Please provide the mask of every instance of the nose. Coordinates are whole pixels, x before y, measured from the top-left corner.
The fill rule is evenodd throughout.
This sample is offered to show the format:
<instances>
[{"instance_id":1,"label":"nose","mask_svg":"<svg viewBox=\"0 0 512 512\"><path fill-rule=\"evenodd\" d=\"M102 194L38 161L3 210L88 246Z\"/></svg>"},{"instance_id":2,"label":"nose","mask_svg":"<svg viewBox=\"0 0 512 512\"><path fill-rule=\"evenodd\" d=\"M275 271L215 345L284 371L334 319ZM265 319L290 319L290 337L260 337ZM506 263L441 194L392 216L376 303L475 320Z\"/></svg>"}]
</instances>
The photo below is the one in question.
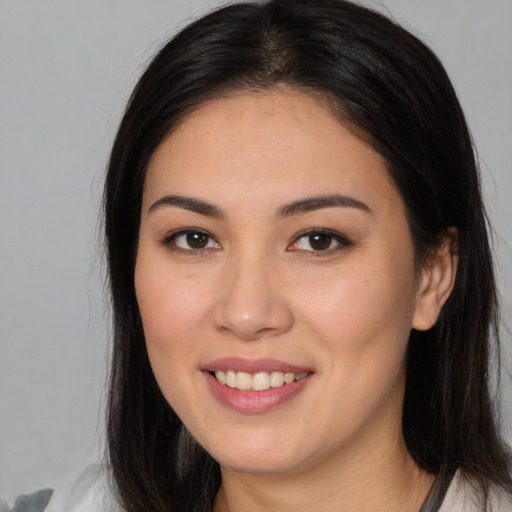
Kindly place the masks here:
<instances>
[{"instance_id":1,"label":"nose","mask_svg":"<svg viewBox=\"0 0 512 512\"><path fill-rule=\"evenodd\" d=\"M227 263L220 288L220 292L214 308L213 317L214 327L221 332L235 336L243 340L254 340L278 335L286 332L292 327L294 319L292 310L285 296L282 277L278 267L268 258L254 256Z\"/></svg>"}]
</instances>

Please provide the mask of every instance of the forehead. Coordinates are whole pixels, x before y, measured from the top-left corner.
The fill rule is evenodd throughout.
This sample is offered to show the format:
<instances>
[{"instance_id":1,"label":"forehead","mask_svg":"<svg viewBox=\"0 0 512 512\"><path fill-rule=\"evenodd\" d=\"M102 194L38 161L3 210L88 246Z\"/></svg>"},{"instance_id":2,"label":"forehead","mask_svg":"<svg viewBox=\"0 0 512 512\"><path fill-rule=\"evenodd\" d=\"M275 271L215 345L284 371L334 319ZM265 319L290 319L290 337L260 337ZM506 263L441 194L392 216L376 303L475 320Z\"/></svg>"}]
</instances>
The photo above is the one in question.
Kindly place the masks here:
<instances>
[{"instance_id":1,"label":"forehead","mask_svg":"<svg viewBox=\"0 0 512 512\"><path fill-rule=\"evenodd\" d=\"M389 177L384 159L364 141L337 119L324 101L298 92L282 91L260 93L239 93L211 100L203 104L191 114L161 143L150 160L144 191L145 201L163 193L177 193L201 195L218 193L221 201L252 197L263 199L276 198L276 190L281 190L280 201L293 200L296 196L335 193L362 194L361 200L374 202L379 199L397 202L397 192Z\"/></svg>"}]
</instances>

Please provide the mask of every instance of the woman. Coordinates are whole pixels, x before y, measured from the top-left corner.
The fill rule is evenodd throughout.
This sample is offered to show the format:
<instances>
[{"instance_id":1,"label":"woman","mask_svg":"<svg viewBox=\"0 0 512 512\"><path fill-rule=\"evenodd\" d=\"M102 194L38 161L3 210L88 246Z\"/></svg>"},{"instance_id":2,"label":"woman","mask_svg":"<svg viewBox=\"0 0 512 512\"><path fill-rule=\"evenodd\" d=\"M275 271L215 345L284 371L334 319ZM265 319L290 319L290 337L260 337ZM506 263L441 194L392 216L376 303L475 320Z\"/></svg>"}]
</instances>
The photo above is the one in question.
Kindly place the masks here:
<instances>
[{"instance_id":1,"label":"woman","mask_svg":"<svg viewBox=\"0 0 512 512\"><path fill-rule=\"evenodd\" d=\"M105 224L114 315L114 341L108 421L108 451L115 492L123 511L305 510L317 505L323 510L509 510L512 491L506 449L497 431L488 382L492 338L497 326L496 291L475 159L464 117L447 75L433 53L413 36L379 14L343 0L276 0L268 2L236 4L218 10L186 27L159 52L137 84L114 142L105 189Z\"/></svg>"}]
</instances>

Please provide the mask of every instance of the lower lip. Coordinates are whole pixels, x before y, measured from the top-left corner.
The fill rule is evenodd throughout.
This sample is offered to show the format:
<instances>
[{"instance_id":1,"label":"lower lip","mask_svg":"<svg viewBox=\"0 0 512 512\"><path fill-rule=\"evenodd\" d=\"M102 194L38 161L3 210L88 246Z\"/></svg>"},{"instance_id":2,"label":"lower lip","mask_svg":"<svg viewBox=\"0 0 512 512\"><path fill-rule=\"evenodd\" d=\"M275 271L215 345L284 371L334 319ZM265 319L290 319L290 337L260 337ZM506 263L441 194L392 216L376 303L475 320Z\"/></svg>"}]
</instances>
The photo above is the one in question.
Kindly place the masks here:
<instances>
[{"instance_id":1,"label":"lower lip","mask_svg":"<svg viewBox=\"0 0 512 512\"><path fill-rule=\"evenodd\" d=\"M309 382L311 378L312 374L298 381L278 387L262 391L244 391L221 384L215 377L208 372L202 372L214 396L224 405L238 412L249 414L263 413L275 409L300 393Z\"/></svg>"}]
</instances>

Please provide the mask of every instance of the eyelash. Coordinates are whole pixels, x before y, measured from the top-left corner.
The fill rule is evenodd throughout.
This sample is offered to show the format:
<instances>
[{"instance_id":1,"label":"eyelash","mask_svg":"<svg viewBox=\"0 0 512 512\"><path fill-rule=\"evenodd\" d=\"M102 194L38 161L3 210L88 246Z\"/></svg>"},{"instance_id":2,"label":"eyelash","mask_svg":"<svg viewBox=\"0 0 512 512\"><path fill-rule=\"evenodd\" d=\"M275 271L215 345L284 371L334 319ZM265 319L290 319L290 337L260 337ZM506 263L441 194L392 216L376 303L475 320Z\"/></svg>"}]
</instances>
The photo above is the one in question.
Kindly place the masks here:
<instances>
[{"instance_id":1,"label":"eyelash","mask_svg":"<svg viewBox=\"0 0 512 512\"><path fill-rule=\"evenodd\" d=\"M331 254L346 247L352 245L352 242L345 236L337 232L321 228L312 228L298 234L290 245L287 250L291 252L295 252L310 253L307 255L317 257ZM185 229L169 234L160 242L163 246L168 247L173 251L188 255L202 255L206 251L219 249L220 245L215 241L214 237L207 232L196 228ZM300 240L306 237L311 237L317 235L323 235L329 239L329 246L325 249L316 250L313 248L312 250L296 248L291 250L289 248L298 244ZM179 237L190 235L196 235L198 234L207 237L208 241L205 247L191 248L187 249L177 246L175 242ZM219 247L206 247L213 241ZM332 240L338 244L333 248L331 248Z\"/></svg>"}]
</instances>

